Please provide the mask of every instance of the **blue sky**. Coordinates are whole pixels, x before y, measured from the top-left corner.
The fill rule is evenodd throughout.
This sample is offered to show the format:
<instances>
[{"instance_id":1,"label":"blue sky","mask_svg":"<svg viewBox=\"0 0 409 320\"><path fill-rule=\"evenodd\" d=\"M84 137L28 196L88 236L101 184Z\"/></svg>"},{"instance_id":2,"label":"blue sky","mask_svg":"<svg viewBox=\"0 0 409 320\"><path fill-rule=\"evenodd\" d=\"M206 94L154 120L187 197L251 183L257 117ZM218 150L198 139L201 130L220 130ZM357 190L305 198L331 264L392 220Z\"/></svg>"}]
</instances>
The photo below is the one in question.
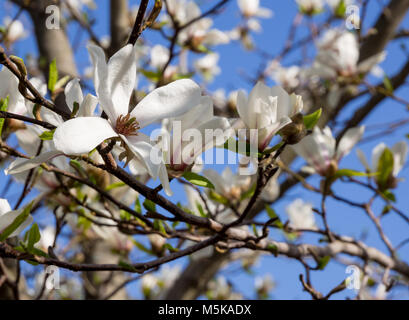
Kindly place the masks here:
<instances>
[{"instance_id":1,"label":"blue sky","mask_svg":"<svg viewBox=\"0 0 409 320\"><path fill-rule=\"evenodd\" d=\"M225 88L227 92L242 88L250 91L252 84L240 75L244 72L251 77L257 72L262 58L255 52L245 51L238 42L214 48L221 56L219 64L223 71L210 86L210 90ZM287 38L289 28L297 9L294 1L283 1L261 0L262 6L272 9L274 13L273 18L261 20L264 32L252 35L259 48L274 55L280 51ZM309 295L302 291L298 275L304 271L300 263L282 257L277 259L272 256L265 256L254 269L254 274L261 275L270 273L277 284L271 298L290 299L309 299ZM366 243L387 252L372 223L363 212L332 200L328 200L328 216L329 224L337 233L358 238L364 237ZM313 285L319 290L325 293L332 289L346 277L344 266L332 260L324 271L312 273ZM407 114L404 106L389 99L383 102L364 122L369 125L384 124L406 118ZM253 289L254 283L252 275L237 271L239 265L235 264L221 272L248 298L254 298ZM320 196L306 191L299 186L289 192L286 197L273 206L276 212L286 221L285 206L299 196L319 207ZM392 213L382 220L386 233L395 245L404 240L407 233L407 226ZM405 55L400 48L401 41L397 41L388 47L388 57L381 65L389 75L393 75L405 61ZM232 1L223 14L216 18L214 26L221 30L230 30L236 26L240 18L236 2ZM100 36L108 34L109 30L108 0L99 0L97 13L90 12L90 16L98 20L93 30ZM409 130L401 128L390 134L358 146L369 156L373 147L382 141L390 146L399 141L404 139ZM351 200L362 201L369 198L370 194L362 188L341 182L337 182L334 188L336 192ZM397 199L397 206L406 213L409 207L409 198L406 193L409 188L408 169L406 165L399 177L406 178L395 192ZM14 46L13 54L24 57L27 53L38 54L33 36ZM78 67L81 71L90 64L85 47L86 39L84 34L76 55ZM364 30L375 20L379 11L379 2L386 3L386 1L370 1ZM354 151L341 162L341 168L363 169ZM363 97L348 106L341 115L342 120L348 119L354 110L365 102L368 97ZM14 16L15 8L1 1L0 6L0 21L6 15ZM150 44L164 43L157 32L149 31L144 34ZM14 186L7 194L7 198L14 204L23 186ZM180 185L174 184L175 202L185 200ZM282 62L288 66L301 58L299 50ZM297 242L316 243L317 237L304 234ZM409 101L408 85L394 93ZM405 246L399 253L402 259L409 261L409 247ZM409 298L408 290L397 290L394 298ZM346 290L333 297L338 298L352 297L354 292ZM74 24L69 29L70 40L78 33L78 26ZM28 16L24 13L22 20L26 27L33 31ZM138 283L128 286L131 293L137 296ZM282 241L284 235L272 231L271 237ZM215 2L214 0L200 1L206 9ZM6 179L1 170L0 177L0 192ZM376 203L374 212L379 213L382 209L382 203ZM303 165L303 160L297 160L293 165L297 169ZM365 137L377 132L368 127ZM315 186L320 182L316 177L309 180ZM409 20L407 16L402 26L409 27ZM324 13L316 20L321 21L327 17ZM176 261L185 265L187 259ZM297 37L301 37L305 30L301 30ZM268 80L269 86L274 84L272 80ZM262 220L266 215L262 215L257 219ZM313 57L311 49L308 56ZM138 1L129 1L134 5ZM44 224L49 221L44 217ZM218 170L223 168L219 165Z\"/></svg>"}]
</instances>

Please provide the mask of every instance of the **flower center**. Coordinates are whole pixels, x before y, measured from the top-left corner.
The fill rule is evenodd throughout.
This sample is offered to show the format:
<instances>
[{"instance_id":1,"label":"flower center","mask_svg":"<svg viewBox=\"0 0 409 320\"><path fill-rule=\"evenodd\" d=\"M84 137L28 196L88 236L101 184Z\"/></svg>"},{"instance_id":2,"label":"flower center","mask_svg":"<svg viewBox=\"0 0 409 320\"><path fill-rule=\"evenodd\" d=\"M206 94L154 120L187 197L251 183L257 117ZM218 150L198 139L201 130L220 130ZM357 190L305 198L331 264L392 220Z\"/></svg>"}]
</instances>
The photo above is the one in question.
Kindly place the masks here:
<instances>
[{"instance_id":1,"label":"flower center","mask_svg":"<svg viewBox=\"0 0 409 320\"><path fill-rule=\"evenodd\" d=\"M121 115L117 118L116 125L116 130L118 134L121 134L127 136L134 136L138 135L137 131L140 129L139 124L135 117L131 118L130 114L125 115L127 116Z\"/></svg>"}]
</instances>

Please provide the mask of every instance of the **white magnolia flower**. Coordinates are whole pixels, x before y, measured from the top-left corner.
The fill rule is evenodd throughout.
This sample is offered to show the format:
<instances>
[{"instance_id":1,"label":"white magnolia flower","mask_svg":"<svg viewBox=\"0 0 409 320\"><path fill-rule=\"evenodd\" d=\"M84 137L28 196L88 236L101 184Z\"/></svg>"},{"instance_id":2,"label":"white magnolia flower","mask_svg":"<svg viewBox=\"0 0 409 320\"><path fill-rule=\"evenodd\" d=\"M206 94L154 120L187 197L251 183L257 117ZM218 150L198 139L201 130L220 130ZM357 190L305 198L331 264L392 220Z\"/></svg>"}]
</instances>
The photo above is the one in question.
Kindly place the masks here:
<instances>
[{"instance_id":1,"label":"white magnolia flower","mask_svg":"<svg viewBox=\"0 0 409 320\"><path fill-rule=\"evenodd\" d=\"M179 41L183 43L187 43L195 49L199 49L200 45L211 46L229 43L230 40L227 34L217 29L210 29L214 22L209 18L203 18L183 29L179 36ZM201 16L202 14L198 5L194 1L178 0L169 0L167 3L169 12L173 14L179 24L183 25Z\"/></svg>"},{"instance_id":2,"label":"white magnolia flower","mask_svg":"<svg viewBox=\"0 0 409 320\"><path fill-rule=\"evenodd\" d=\"M385 59L386 53L382 52L358 64L359 58L359 43L356 35L351 32L342 30L331 29L326 32L318 44L318 50L319 50L311 70L309 72L325 79L331 79L340 76L347 77L369 72L377 66L381 62Z\"/></svg>"},{"instance_id":3,"label":"white magnolia flower","mask_svg":"<svg viewBox=\"0 0 409 320\"><path fill-rule=\"evenodd\" d=\"M35 247L42 249L46 251L48 250L48 247L52 246L54 242L55 238L55 228L52 226L48 226L46 227L40 231L41 237L39 242L35 244Z\"/></svg>"},{"instance_id":4,"label":"white magnolia flower","mask_svg":"<svg viewBox=\"0 0 409 320\"><path fill-rule=\"evenodd\" d=\"M297 199L286 207L286 212L289 218L290 226L295 229L316 229L315 219L314 214L312 208L313 208L311 203L306 203L301 199Z\"/></svg>"},{"instance_id":5,"label":"white magnolia flower","mask_svg":"<svg viewBox=\"0 0 409 320\"><path fill-rule=\"evenodd\" d=\"M19 81L17 77L7 68L4 66L0 72L0 99L5 99L9 96L8 110L6 111L17 114L22 115L26 113L25 99L20 93L18 87Z\"/></svg>"},{"instance_id":6,"label":"white magnolia flower","mask_svg":"<svg viewBox=\"0 0 409 320\"><path fill-rule=\"evenodd\" d=\"M291 66L287 68L283 67L279 65L277 67L276 62L277 61L273 61L271 66L269 67L273 69L271 77L277 84L285 88L292 89L297 88L300 83L300 74L301 70L300 67L296 66Z\"/></svg>"},{"instance_id":7,"label":"white magnolia flower","mask_svg":"<svg viewBox=\"0 0 409 320\"><path fill-rule=\"evenodd\" d=\"M94 10L98 7L97 6L94 0L67 0L71 7L78 11L81 11L83 7L84 6L85 6L90 9Z\"/></svg>"},{"instance_id":8,"label":"white magnolia flower","mask_svg":"<svg viewBox=\"0 0 409 320\"><path fill-rule=\"evenodd\" d=\"M338 169L338 164L342 157L346 156L359 141L364 133L365 127L363 126L356 128L351 128L346 132L337 145L330 128L326 127L322 130L315 126L312 133L304 138L298 144L291 146L297 154L305 159L312 168L313 172L317 173L323 176L334 173L333 171Z\"/></svg>"},{"instance_id":9,"label":"white magnolia flower","mask_svg":"<svg viewBox=\"0 0 409 320\"><path fill-rule=\"evenodd\" d=\"M12 224L17 217L22 213L24 209L14 210L12 210L7 200L5 199L0 199L0 234L8 227ZM31 215L29 215L25 221L8 237L11 237L18 236L26 227L32 223L33 219Z\"/></svg>"},{"instance_id":10,"label":"white magnolia flower","mask_svg":"<svg viewBox=\"0 0 409 320\"><path fill-rule=\"evenodd\" d=\"M229 200L234 201L240 201L241 197L245 192L249 190L251 186L252 180L251 176L245 175L236 174L232 172L231 167L227 166L220 175L216 170L210 169L204 170L204 176L208 178L212 182L215 187L215 192Z\"/></svg>"},{"instance_id":11,"label":"white magnolia flower","mask_svg":"<svg viewBox=\"0 0 409 320\"><path fill-rule=\"evenodd\" d=\"M254 282L256 291L257 291L258 295L263 296L267 296L269 293L274 287L274 282L271 275L269 274L268 274L263 277L256 277Z\"/></svg>"},{"instance_id":12,"label":"white magnolia flower","mask_svg":"<svg viewBox=\"0 0 409 320\"><path fill-rule=\"evenodd\" d=\"M199 59L194 62L194 66L197 71L201 73L206 81L211 81L216 75L220 74L221 71L219 65L218 67L219 55L218 53L210 53Z\"/></svg>"},{"instance_id":13,"label":"white magnolia flower","mask_svg":"<svg viewBox=\"0 0 409 320\"><path fill-rule=\"evenodd\" d=\"M324 5L324 1L322 0L296 0L301 12L309 14L321 13L320 12L324 10L323 9Z\"/></svg>"},{"instance_id":14,"label":"white magnolia flower","mask_svg":"<svg viewBox=\"0 0 409 320\"><path fill-rule=\"evenodd\" d=\"M54 141L56 149L68 155L78 155L90 152L105 140L112 138L120 138L129 153L141 161L145 166L151 177L155 179L159 177L167 194L171 194L166 169L160 158L159 152L154 151L148 137L138 130L167 117L180 115L200 103L201 95L201 88L191 80L185 79L180 80L154 90L149 94L129 113L128 109L129 103L136 79L136 51L134 46L130 45L125 46L109 59L108 63L105 62L105 54L101 48L91 45L89 50L94 67L94 82L100 105L107 115L108 119L97 117L80 117L66 121L55 130Z\"/></svg>"},{"instance_id":15,"label":"white magnolia flower","mask_svg":"<svg viewBox=\"0 0 409 320\"><path fill-rule=\"evenodd\" d=\"M287 124L291 123L291 117L303 110L302 97L294 94L290 95L280 87L274 87L270 88L261 82L258 82L251 92L247 100L244 91L239 91L237 98L237 110L242 121L247 129L254 129L258 130L258 135L250 134L249 142L254 146L257 146L259 151L263 151L269 144L274 135Z\"/></svg>"},{"instance_id":16,"label":"white magnolia flower","mask_svg":"<svg viewBox=\"0 0 409 320\"><path fill-rule=\"evenodd\" d=\"M334 170L337 170L339 161L350 152L357 142L362 138L364 131L364 126L349 129L341 139L337 145L330 128L326 127L322 130L316 126L311 134L305 137L298 144L291 146L297 154L305 159L312 168L313 172L317 173L323 176L334 173Z\"/></svg>"},{"instance_id":17,"label":"white magnolia flower","mask_svg":"<svg viewBox=\"0 0 409 320\"><path fill-rule=\"evenodd\" d=\"M260 7L260 1L258 0L238 0L237 2L242 15L245 17L249 18L254 17L264 18L268 18L272 16L272 12L270 9L266 8Z\"/></svg>"},{"instance_id":18,"label":"white magnolia flower","mask_svg":"<svg viewBox=\"0 0 409 320\"><path fill-rule=\"evenodd\" d=\"M343 2L346 7L350 5L354 4L354 0L331 0L327 0L328 5L334 10L338 8L341 3L341 1L343 1Z\"/></svg>"},{"instance_id":19,"label":"white magnolia flower","mask_svg":"<svg viewBox=\"0 0 409 320\"><path fill-rule=\"evenodd\" d=\"M62 169L68 168L64 159L53 159L59 156L63 155L63 151L58 149L54 141L44 141L43 146L42 153L38 156L28 160L21 158L17 159L10 164L9 168L5 170L5 173L14 175L19 174L36 167L52 159L57 166ZM66 103L72 113L75 105L78 104L78 119L89 119L93 115L98 102L97 98L89 93L84 99L78 79L73 79L67 84L65 89ZM21 130L16 133L20 144L29 156L35 156L38 150L40 143L38 137L45 130L37 126L31 126L26 130ZM46 108L41 108L41 118L55 126L62 126L64 122L63 118L59 115ZM50 174L44 173L45 183L45 187L51 187L56 184L54 175ZM31 114L32 104L27 103L27 109Z\"/></svg>"},{"instance_id":20,"label":"white magnolia flower","mask_svg":"<svg viewBox=\"0 0 409 320\"><path fill-rule=\"evenodd\" d=\"M169 169L175 172L183 172L187 170L194 164L196 159L204 152L209 149L222 144L233 134L229 121L226 118L214 116L214 109L212 100L208 95L200 98L199 102L192 108L182 116L164 120L161 132L161 137L165 139L164 141L159 141L158 146L162 150L165 163L169 165Z\"/></svg>"},{"instance_id":21,"label":"white magnolia flower","mask_svg":"<svg viewBox=\"0 0 409 320\"><path fill-rule=\"evenodd\" d=\"M408 146L405 140L397 143L390 149L393 155L394 163L392 175L396 178L402 169L406 161L407 156L408 152ZM359 149L357 149L357 153L358 157L368 172L372 172L374 173L378 171L378 166L379 160L381 156L387 147L385 143L379 143L372 151L372 160L371 158L372 165L369 164L366 158L364 153Z\"/></svg>"},{"instance_id":22,"label":"white magnolia flower","mask_svg":"<svg viewBox=\"0 0 409 320\"><path fill-rule=\"evenodd\" d=\"M27 37L27 33L25 32L24 27L21 21L19 20L13 20L9 17L5 17L3 21L5 26L7 29L7 41L11 43Z\"/></svg>"},{"instance_id":23,"label":"white magnolia flower","mask_svg":"<svg viewBox=\"0 0 409 320\"><path fill-rule=\"evenodd\" d=\"M152 47L150 55L150 65L158 70L161 70L165 65L167 62L169 58L169 49L159 44Z\"/></svg>"}]
</instances>

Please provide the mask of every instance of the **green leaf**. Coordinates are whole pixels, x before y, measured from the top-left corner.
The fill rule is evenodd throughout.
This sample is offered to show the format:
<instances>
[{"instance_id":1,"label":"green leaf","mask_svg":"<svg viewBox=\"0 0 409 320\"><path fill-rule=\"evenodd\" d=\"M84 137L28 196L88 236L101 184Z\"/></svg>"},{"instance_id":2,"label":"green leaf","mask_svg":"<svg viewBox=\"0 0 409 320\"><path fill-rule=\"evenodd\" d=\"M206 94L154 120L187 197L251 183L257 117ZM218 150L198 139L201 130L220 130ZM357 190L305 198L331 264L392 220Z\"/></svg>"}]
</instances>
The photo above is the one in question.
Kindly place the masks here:
<instances>
[{"instance_id":1,"label":"green leaf","mask_svg":"<svg viewBox=\"0 0 409 320\"><path fill-rule=\"evenodd\" d=\"M130 221L132 219L132 215L128 212L124 210L120 210L120 216L121 220Z\"/></svg>"},{"instance_id":2,"label":"green leaf","mask_svg":"<svg viewBox=\"0 0 409 320\"><path fill-rule=\"evenodd\" d=\"M278 255L278 247L274 244L271 243L267 245L267 250L271 251L274 255L276 258Z\"/></svg>"},{"instance_id":3,"label":"green leaf","mask_svg":"<svg viewBox=\"0 0 409 320\"><path fill-rule=\"evenodd\" d=\"M260 157L263 155L257 151L252 151L251 147L249 143L245 141L240 141L233 138L229 138L224 144L223 147L226 149L235 153L241 154L247 156L255 156ZM245 149L244 147L245 144Z\"/></svg>"},{"instance_id":4,"label":"green leaf","mask_svg":"<svg viewBox=\"0 0 409 320\"><path fill-rule=\"evenodd\" d=\"M345 16L347 8L345 1L346 0L341 0L338 5L335 9L334 14L338 17L343 18Z\"/></svg>"},{"instance_id":5,"label":"green leaf","mask_svg":"<svg viewBox=\"0 0 409 320\"><path fill-rule=\"evenodd\" d=\"M345 176L348 177L358 176L363 177L368 177L375 176L379 173L371 173L361 172L350 169L341 169L337 171L336 172L334 176L336 178L337 178Z\"/></svg>"},{"instance_id":6,"label":"green leaf","mask_svg":"<svg viewBox=\"0 0 409 320\"><path fill-rule=\"evenodd\" d=\"M154 229L161 232L162 233L166 235L167 234L162 221L157 219L155 219L154 222Z\"/></svg>"},{"instance_id":7,"label":"green leaf","mask_svg":"<svg viewBox=\"0 0 409 320\"><path fill-rule=\"evenodd\" d=\"M303 119L304 120L304 124L307 130L312 130L319 120L322 114L322 107L314 112L308 115L305 115Z\"/></svg>"},{"instance_id":8,"label":"green leaf","mask_svg":"<svg viewBox=\"0 0 409 320\"><path fill-rule=\"evenodd\" d=\"M209 198L212 200L225 205L229 203L229 200L227 199L221 195L212 190L210 190L209 194Z\"/></svg>"},{"instance_id":9,"label":"green leaf","mask_svg":"<svg viewBox=\"0 0 409 320\"><path fill-rule=\"evenodd\" d=\"M131 272L138 272L138 270L130 264L128 262L124 261L121 260L118 264L118 266L119 266L126 269Z\"/></svg>"},{"instance_id":10,"label":"green leaf","mask_svg":"<svg viewBox=\"0 0 409 320\"><path fill-rule=\"evenodd\" d=\"M152 212L156 212L156 204L150 200L146 199L145 200L143 204L144 208L149 211Z\"/></svg>"},{"instance_id":11,"label":"green leaf","mask_svg":"<svg viewBox=\"0 0 409 320\"><path fill-rule=\"evenodd\" d=\"M240 200L244 200L252 197L253 196L256 189L256 183L254 183L251 188L250 188L240 196Z\"/></svg>"},{"instance_id":12,"label":"green leaf","mask_svg":"<svg viewBox=\"0 0 409 320\"><path fill-rule=\"evenodd\" d=\"M0 111L7 111L8 107L9 100L9 96L7 96L6 99L0 99ZM0 138L1 140L1 136L5 120L5 118L0 118Z\"/></svg>"},{"instance_id":13,"label":"green leaf","mask_svg":"<svg viewBox=\"0 0 409 320\"><path fill-rule=\"evenodd\" d=\"M173 247L171 244L167 243L163 245L163 247L169 250L170 253L177 252L180 250L178 249Z\"/></svg>"},{"instance_id":14,"label":"green leaf","mask_svg":"<svg viewBox=\"0 0 409 320\"><path fill-rule=\"evenodd\" d=\"M213 184L206 178L195 173L191 172L185 172L183 175L184 178L191 183L198 186L214 189L215 188Z\"/></svg>"},{"instance_id":15,"label":"green leaf","mask_svg":"<svg viewBox=\"0 0 409 320\"><path fill-rule=\"evenodd\" d=\"M283 229L284 227L283 223L281 221L273 208L272 208L266 204L265 207L267 213L270 219L277 218L277 219L273 224L277 226L278 228Z\"/></svg>"},{"instance_id":16,"label":"green leaf","mask_svg":"<svg viewBox=\"0 0 409 320\"><path fill-rule=\"evenodd\" d=\"M56 90L63 87L70 79L70 76L66 75L68 76L65 76L56 82L55 87L54 85L54 90Z\"/></svg>"},{"instance_id":17,"label":"green leaf","mask_svg":"<svg viewBox=\"0 0 409 320\"><path fill-rule=\"evenodd\" d=\"M50 131L46 131L42 133L39 137L40 139L44 141L48 141L53 140L53 136L54 136L55 129L54 129Z\"/></svg>"},{"instance_id":18,"label":"green leaf","mask_svg":"<svg viewBox=\"0 0 409 320\"><path fill-rule=\"evenodd\" d=\"M145 77L154 82L158 82L156 81L160 80L161 74L160 72L151 71L142 69L140 71Z\"/></svg>"},{"instance_id":19,"label":"green leaf","mask_svg":"<svg viewBox=\"0 0 409 320\"><path fill-rule=\"evenodd\" d=\"M141 214L142 212L142 210L139 198L139 196L136 200L134 209L137 213Z\"/></svg>"},{"instance_id":20,"label":"green leaf","mask_svg":"<svg viewBox=\"0 0 409 320\"><path fill-rule=\"evenodd\" d=\"M393 85L392 84L388 76L386 74L383 79L383 83L385 87L385 88L388 92L392 94L394 91Z\"/></svg>"},{"instance_id":21,"label":"green leaf","mask_svg":"<svg viewBox=\"0 0 409 320\"><path fill-rule=\"evenodd\" d=\"M396 202L396 198L394 194L390 191L389 190L385 190L384 192L383 190L383 194L385 198L393 202Z\"/></svg>"},{"instance_id":22,"label":"green leaf","mask_svg":"<svg viewBox=\"0 0 409 320\"><path fill-rule=\"evenodd\" d=\"M208 217L208 216L204 210L202 206L198 201L196 204L196 206L199 212L202 217Z\"/></svg>"},{"instance_id":23,"label":"green leaf","mask_svg":"<svg viewBox=\"0 0 409 320\"><path fill-rule=\"evenodd\" d=\"M323 270L327 265L329 262L331 258L331 256L325 256L321 258L318 262L318 268L319 270Z\"/></svg>"},{"instance_id":24,"label":"green leaf","mask_svg":"<svg viewBox=\"0 0 409 320\"><path fill-rule=\"evenodd\" d=\"M6 227L0 235L0 241L4 241L5 240L29 217L33 202L32 202L27 206L26 206L22 212L18 215L8 227Z\"/></svg>"},{"instance_id":25,"label":"green leaf","mask_svg":"<svg viewBox=\"0 0 409 320\"><path fill-rule=\"evenodd\" d=\"M387 148L385 148L385 149L381 155L378 162L378 166L377 170L379 174L377 178L378 186L379 186L381 190L383 190L387 189L387 185L389 178L392 174L394 166L394 159L393 154L391 150Z\"/></svg>"},{"instance_id":26,"label":"green leaf","mask_svg":"<svg viewBox=\"0 0 409 320\"><path fill-rule=\"evenodd\" d=\"M59 76L56 61L56 59L55 59L50 63L49 70L49 74L48 89L52 92L54 92L57 81Z\"/></svg>"},{"instance_id":27,"label":"green leaf","mask_svg":"<svg viewBox=\"0 0 409 320\"><path fill-rule=\"evenodd\" d=\"M150 249L146 248L143 244L133 239L132 240L133 244L140 250L144 252L149 254L153 254L153 253Z\"/></svg>"},{"instance_id":28,"label":"green leaf","mask_svg":"<svg viewBox=\"0 0 409 320\"><path fill-rule=\"evenodd\" d=\"M116 182L118 183L114 183L106 187L105 191L108 191L106 192L113 190L117 188L122 187L126 185L124 182Z\"/></svg>"},{"instance_id":29,"label":"green leaf","mask_svg":"<svg viewBox=\"0 0 409 320\"><path fill-rule=\"evenodd\" d=\"M24 238L27 244L27 250L31 253L33 249L35 244L40 241L41 237L41 236L38 225L35 223L34 223L31 228L27 231Z\"/></svg>"}]
</instances>

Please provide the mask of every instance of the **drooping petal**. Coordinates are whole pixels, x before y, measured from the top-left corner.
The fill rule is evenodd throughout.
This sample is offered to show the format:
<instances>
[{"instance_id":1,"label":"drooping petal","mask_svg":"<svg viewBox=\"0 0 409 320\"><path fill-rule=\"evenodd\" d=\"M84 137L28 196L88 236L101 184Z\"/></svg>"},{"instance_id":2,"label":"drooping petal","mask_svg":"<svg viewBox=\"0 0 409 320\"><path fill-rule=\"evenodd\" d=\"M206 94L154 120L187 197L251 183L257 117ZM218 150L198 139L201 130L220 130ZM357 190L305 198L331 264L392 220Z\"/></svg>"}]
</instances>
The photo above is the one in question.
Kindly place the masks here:
<instances>
[{"instance_id":1,"label":"drooping petal","mask_svg":"<svg viewBox=\"0 0 409 320\"><path fill-rule=\"evenodd\" d=\"M195 82L189 79L182 79L173 82L165 86L156 89L146 96L133 110L131 114L139 123L142 128L154 122L170 117L177 117L189 110L191 108L196 106L200 103L201 95L201 89Z\"/></svg>"},{"instance_id":2,"label":"drooping petal","mask_svg":"<svg viewBox=\"0 0 409 320\"><path fill-rule=\"evenodd\" d=\"M363 126L359 127L350 129L344 134L339 143L336 152L336 158L338 161L343 157L349 153L352 149L361 139L363 135L365 127Z\"/></svg>"},{"instance_id":3,"label":"drooping petal","mask_svg":"<svg viewBox=\"0 0 409 320\"><path fill-rule=\"evenodd\" d=\"M64 154L60 151L55 150L43 153L36 157L32 159L23 159L21 158L17 159L11 163L9 167L4 171L6 175L20 173L25 171L30 170L58 156L60 156Z\"/></svg>"},{"instance_id":4,"label":"drooping petal","mask_svg":"<svg viewBox=\"0 0 409 320\"><path fill-rule=\"evenodd\" d=\"M56 129L53 139L56 149L68 155L78 155L90 152L102 142L107 139L118 136L118 135L113 129L108 121L102 118L96 117L80 117L78 118L72 119L65 122Z\"/></svg>"},{"instance_id":5,"label":"drooping petal","mask_svg":"<svg viewBox=\"0 0 409 320\"><path fill-rule=\"evenodd\" d=\"M151 145L147 140L147 136L140 134L137 136L126 136L120 135L120 137L126 144L133 153L138 160L145 166L150 176L155 180L159 175L160 166L163 162L162 154L160 150Z\"/></svg>"},{"instance_id":6,"label":"drooping petal","mask_svg":"<svg viewBox=\"0 0 409 320\"><path fill-rule=\"evenodd\" d=\"M74 107L74 103L78 103L80 106L83 101L83 95L81 87L79 83L79 79L76 78L72 80L66 85L65 91L66 101L68 107L72 112Z\"/></svg>"}]
</instances>

